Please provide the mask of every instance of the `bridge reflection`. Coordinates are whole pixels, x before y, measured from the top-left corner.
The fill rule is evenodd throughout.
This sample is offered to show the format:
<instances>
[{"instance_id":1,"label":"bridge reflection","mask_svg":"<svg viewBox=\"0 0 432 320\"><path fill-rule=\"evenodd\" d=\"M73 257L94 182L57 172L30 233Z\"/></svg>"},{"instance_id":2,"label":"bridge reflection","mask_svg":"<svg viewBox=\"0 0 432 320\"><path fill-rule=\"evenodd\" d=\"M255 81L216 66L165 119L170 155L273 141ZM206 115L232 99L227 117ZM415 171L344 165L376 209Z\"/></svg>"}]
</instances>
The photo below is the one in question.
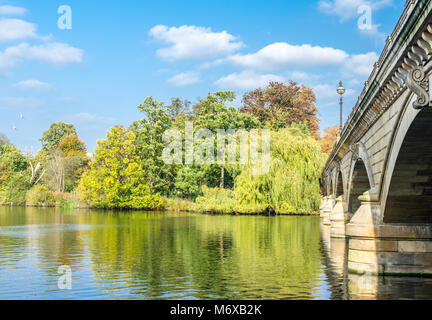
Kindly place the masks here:
<instances>
[{"instance_id":1,"label":"bridge reflection","mask_svg":"<svg viewBox=\"0 0 432 320\"><path fill-rule=\"evenodd\" d=\"M331 227L323 223L320 225L322 249L326 275L330 283L331 299L340 300L390 300L400 299L404 300L409 299L431 299L432 295L432 278L409 277L378 276L370 274L355 274L348 271L348 241L345 239L331 237Z\"/></svg>"}]
</instances>

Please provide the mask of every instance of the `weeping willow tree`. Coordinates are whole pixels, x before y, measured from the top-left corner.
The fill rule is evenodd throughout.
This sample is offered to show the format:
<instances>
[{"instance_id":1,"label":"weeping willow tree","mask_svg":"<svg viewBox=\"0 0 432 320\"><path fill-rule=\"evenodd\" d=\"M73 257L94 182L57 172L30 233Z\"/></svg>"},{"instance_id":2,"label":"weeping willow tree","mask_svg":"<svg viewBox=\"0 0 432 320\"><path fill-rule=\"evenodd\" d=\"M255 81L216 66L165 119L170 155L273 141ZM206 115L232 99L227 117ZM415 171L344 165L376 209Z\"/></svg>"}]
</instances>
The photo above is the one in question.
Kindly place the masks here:
<instances>
[{"instance_id":1,"label":"weeping willow tree","mask_svg":"<svg viewBox=\"0 0 432 320\"><path fill-rule=\"evenodd\" d=\"M326 157L322 152L319 142L310 135L297 128L288 128L272 133L271 142L271 163L269 172L265 175L260 176L252 174L252 167L248 166L236 179L235 193L241 210L258 212L270 209L278 213L295 213L300 214L317 212L320 201L320 191L319 180L325 161Z\"/></svg>"}]
</instances>

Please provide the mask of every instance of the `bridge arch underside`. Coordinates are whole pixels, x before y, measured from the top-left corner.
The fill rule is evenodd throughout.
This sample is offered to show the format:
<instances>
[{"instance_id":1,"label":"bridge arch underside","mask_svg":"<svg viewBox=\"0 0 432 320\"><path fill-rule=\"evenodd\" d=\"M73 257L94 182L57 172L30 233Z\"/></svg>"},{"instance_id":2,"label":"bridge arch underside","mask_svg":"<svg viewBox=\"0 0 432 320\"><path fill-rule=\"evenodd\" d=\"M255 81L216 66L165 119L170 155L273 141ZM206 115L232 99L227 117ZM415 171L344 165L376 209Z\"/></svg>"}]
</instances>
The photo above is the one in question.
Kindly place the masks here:
<instances>
[{"instance_id":1,"label":"bridge arch underside","mask_svg":"<svg viewBox=\"0 0 432 320\"><path fill-rule=\"evenodd\" d=\"M361 201L359 199L360 196L371 188L368 176L366 167L362 159L358 159L355 164L353 169L350 188L350 191L348 207L348 211L353 214L359 209L361 205Z\"/></svg>"},{"instance_id":2,"label":"bridge arch underside","mask_svg":"<svg viewBox=\"0 0 432 320\"><path fill-rule=\"evenodd\" d=\"M340 172L337 175L336 185L335 194L336 198L340 198L339 197L344 195L343 181L342 176L342 172L338 171Z\"/></svg>"},{"instance_id":3,"label":"bridge arch underside","mask_svg":"<svg viewBox=\"0 0 432 320\"><path fill-rule=\"evenodd\" d=\"M432 109L426 108L421 111L412 122L409 128L401 147L394 167L386 201L383 219L385 223L432 223Z\"/></svg>"}]
</instances>

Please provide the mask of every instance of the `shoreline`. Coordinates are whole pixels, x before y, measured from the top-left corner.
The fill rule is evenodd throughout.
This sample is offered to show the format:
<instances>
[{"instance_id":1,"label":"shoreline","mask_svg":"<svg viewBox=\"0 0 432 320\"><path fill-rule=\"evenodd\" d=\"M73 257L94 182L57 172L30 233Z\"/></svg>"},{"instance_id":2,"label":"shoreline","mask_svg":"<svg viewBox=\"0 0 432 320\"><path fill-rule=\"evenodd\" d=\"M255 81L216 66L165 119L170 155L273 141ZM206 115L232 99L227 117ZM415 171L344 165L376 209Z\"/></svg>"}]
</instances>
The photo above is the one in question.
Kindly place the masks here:
<instances>
[{"instance_id":1,"label":"shoreline","mask_svg":"<svg viewBox=\"0 0 432 320\"><path fill-rule=\"evenodd\" d=\"M189 213L211 215L218 216L216 215L247 216L273 217L280 216L319 216L319 213L274 213L264 212L256 213L234 212L223 212L204 210L178 210L170 208L146 209L135 209L108 208L86 207L82 206L76 207L48 206L38 205L16 205L0 204L0 207L11 207L32 208L47 208L73 210L93 210L106 211L129 212L136 212L140 211L147 212L160 212L164 211L166 212Z\"/></svg>"}]
</instances>

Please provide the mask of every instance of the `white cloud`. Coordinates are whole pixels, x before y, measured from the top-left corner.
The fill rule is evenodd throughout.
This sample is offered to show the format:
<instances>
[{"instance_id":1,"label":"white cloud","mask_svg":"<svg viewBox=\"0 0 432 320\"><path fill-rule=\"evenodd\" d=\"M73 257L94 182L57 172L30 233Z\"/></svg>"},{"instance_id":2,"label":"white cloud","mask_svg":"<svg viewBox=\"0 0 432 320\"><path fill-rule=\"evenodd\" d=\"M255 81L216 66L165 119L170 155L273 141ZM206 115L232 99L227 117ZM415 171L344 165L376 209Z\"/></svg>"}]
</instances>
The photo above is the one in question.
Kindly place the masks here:
<instances>
[{"instance_id":1,"label":"white cloud","mask_svg":"<svg viewBox=\"0 0 432 320\"><path fill-rule=\"evenodd\" d=\"M162 25L157 25L150 30L149 34L157 40L173 45L169 47L160 49L156 53L162 58L168 60L197 59L210 58L230 54L243 47L243 42L237 41L236 37L224 31L220 32L212 32L210 28L191 26L169 27Z\"/></svg>"},{"instance_id":2,"label":"white cloud","mask_svg":"<svg viewBox=\"0 0 432 320\"><path fill-rule=\"evenodd\" d=\"M8 5L1 5L0 8L0 15L23 15L27 13L27 9L20 7Z\"/></svg>"},{"instance_id":3,"label":"white cloud","mask_svg":"<svg viewBox=\"0 0 432 320\"><path fill-rule=\"evenodd\" d=\"M272 74L260 74L254 71L250 70L246 70L240 73L234 73L220 79L215 82L215 84L221 87L226 88L234 88L246 90L250 89L254 89L260 87L264 87L268 85L270 81L282 82L286 81L284 77Z\"/></svg>"},{"instance_id":4,"label":"white cloud","mask_svg":"<svg viewBox=\"0 0 432 320\"><path fill-rule=\"evenodd\" d=\"M358 19L365 14L364 8L369 7L372 14L370 24L370 28L363 29L359 27L359 31L363 34L368 36L372 36L382 40L385 39L385 34L379 31L380 25L373 24L373 13L383 8L393 5L393 0L320 0L318 4L318 8L323 12L330 15L335 15L339 17L341 22L353 19Z\"/></svg>"},{"instance_id":5,"label":"white cloud","mask_svg":"<svg viewBox=\"0 0 432 320\"><path fill-rule=\"evenodd\" d=\"M46 62L54 64L59 64L82 63L83 51L80 49L69 46L69 44L52 42L39 45L30 45L27 43L22 43L16 46L8 47L4 52L0 52L0 73L17 65L20 61L27 60L34 60Z\"/></svg>"},{"instance_id":6,"label":"white cloud","mask_svg":"<svg viewBox=\"0 0 432 320\"><path fill-rule=\"evenodd\" d=\"M318 4L318 9L327 14L339 16L341 18L341 22L358 17L358 8L365 5L370 6L372 10L378 10L393 4L393 0L320 0Z\"/></svg>"},{"instance_id":7,"label":"white cloud","mask_svg":"<svg viewBox=\"0 0 432 320\"><path fill-rule=\"evenodd\" d=\"M5 41L9 41L28 38L36 38L37 36L36 32L37 28L34 24L18 19L0 19L0 41L4 42Z\"/></svg>"},{"instance_id":8,"label":"white cloud","mask_svg":"<svg viewBox=\"0 0 432 320\"><path fill-rule=\"evenodd\" d=\"M372 36L376 37L382 41L383 42L385 41L386 37L385 33L380 32L379 29L380 25L373 24L370 29L362 29L361 28L360 33L367 36Z\"/></svg>"},{"instance_id":9,"label":"white cloud","mask_svg":"<svg viewBox=\"0 0 432 320\"><path fill-rule=\"evenodd\" d=\"M4 55L13 58L20 58L30 60L36 60L48 62L55 64L82 63L83 51L80 49L69 46L68 44L55 42L51 42L40 45L30 45L27 43L22 43L16 46L10 47L6 49Z\"/></svg>"},{"instance_id":10,"label":"white cloud","mask_svg":"<svg viewBox=\"0 0 432 320\"><path fill-rule=\"evenodd\" d=\"M365 82L373 70L374 63L379 59L378 55L374 52L368 52L370 53L354 55L350 56L350 58L345 61L344 66L342 72L345 76L350 76L354 78L359 77L363 78Z\"/></svg>"},{"instance_id":11,"label":"white cloud","mask_svg":"<svg viewBox=\"0 0 432 320\"><path fill-rule=\"evenodd\" d=\"M25 89L49 89L53 87L49 84L48 83L37 80L33 80L32 79L28 80L24 80L14 84L14 87Z\"/></svg>"},{"instance_id":12,"label":"white cloud","mask_svg":"<svg viewBox=\"0 0 432 320\"><path fill-rule=\"evenodd\" d=\"M175 86L186 86L194 84L199 82L200 80L199 74L195 72L188 72L186 73L181 73L172 77L173 78L168 79L169 83Z\"/></svg>"},{"instance_id":13,"label":"white cloud","mask_svg":"<svg viewBox=\"0 0 432 320\"><path fill-rule=\"evenodd\" d=\"M65 43L61 43L52 41L50 36L44 37L37 35L37 25L20 19L8 18L0 18L0 42L14 41L26 39L35 39L39 41L39 44L30 44L26 42L22 42L6 48L0 52L0 75L10 74L9 70L16 66L19 63L28 60L34 60L56 64L82 63L84 51L71 46ZM28 11L24 8L5 5L0 5L0 15L23 15Z\"/></svg>"},{"instance_id":14,"label":"white cloud","mask_svg":"<svg viewBox=\"0 0 432 320\"><path fill-rule=\"evenodd\" d=\"M307 44L303 45L291 45L287 43L280 42L269 45L255 53L251 54L241 55L240 54L229 57L228 60L234 64L262 71L275 71L293 67L314 67L339 65L348 58L348 54L345 51L328 47L312 46Z\"/></svg>"},{"instance_id":15,"label":"white cloud","mask_svg":"<svg viewBox=\"0 0 432 320\"><path fill-rule=\"evenodd\" d=\"M10 69L16 65L16 59L13 57L9 56L2 52L0 52L0 73L4 72L4 70Z\"/></svg>"}]
</instances>

